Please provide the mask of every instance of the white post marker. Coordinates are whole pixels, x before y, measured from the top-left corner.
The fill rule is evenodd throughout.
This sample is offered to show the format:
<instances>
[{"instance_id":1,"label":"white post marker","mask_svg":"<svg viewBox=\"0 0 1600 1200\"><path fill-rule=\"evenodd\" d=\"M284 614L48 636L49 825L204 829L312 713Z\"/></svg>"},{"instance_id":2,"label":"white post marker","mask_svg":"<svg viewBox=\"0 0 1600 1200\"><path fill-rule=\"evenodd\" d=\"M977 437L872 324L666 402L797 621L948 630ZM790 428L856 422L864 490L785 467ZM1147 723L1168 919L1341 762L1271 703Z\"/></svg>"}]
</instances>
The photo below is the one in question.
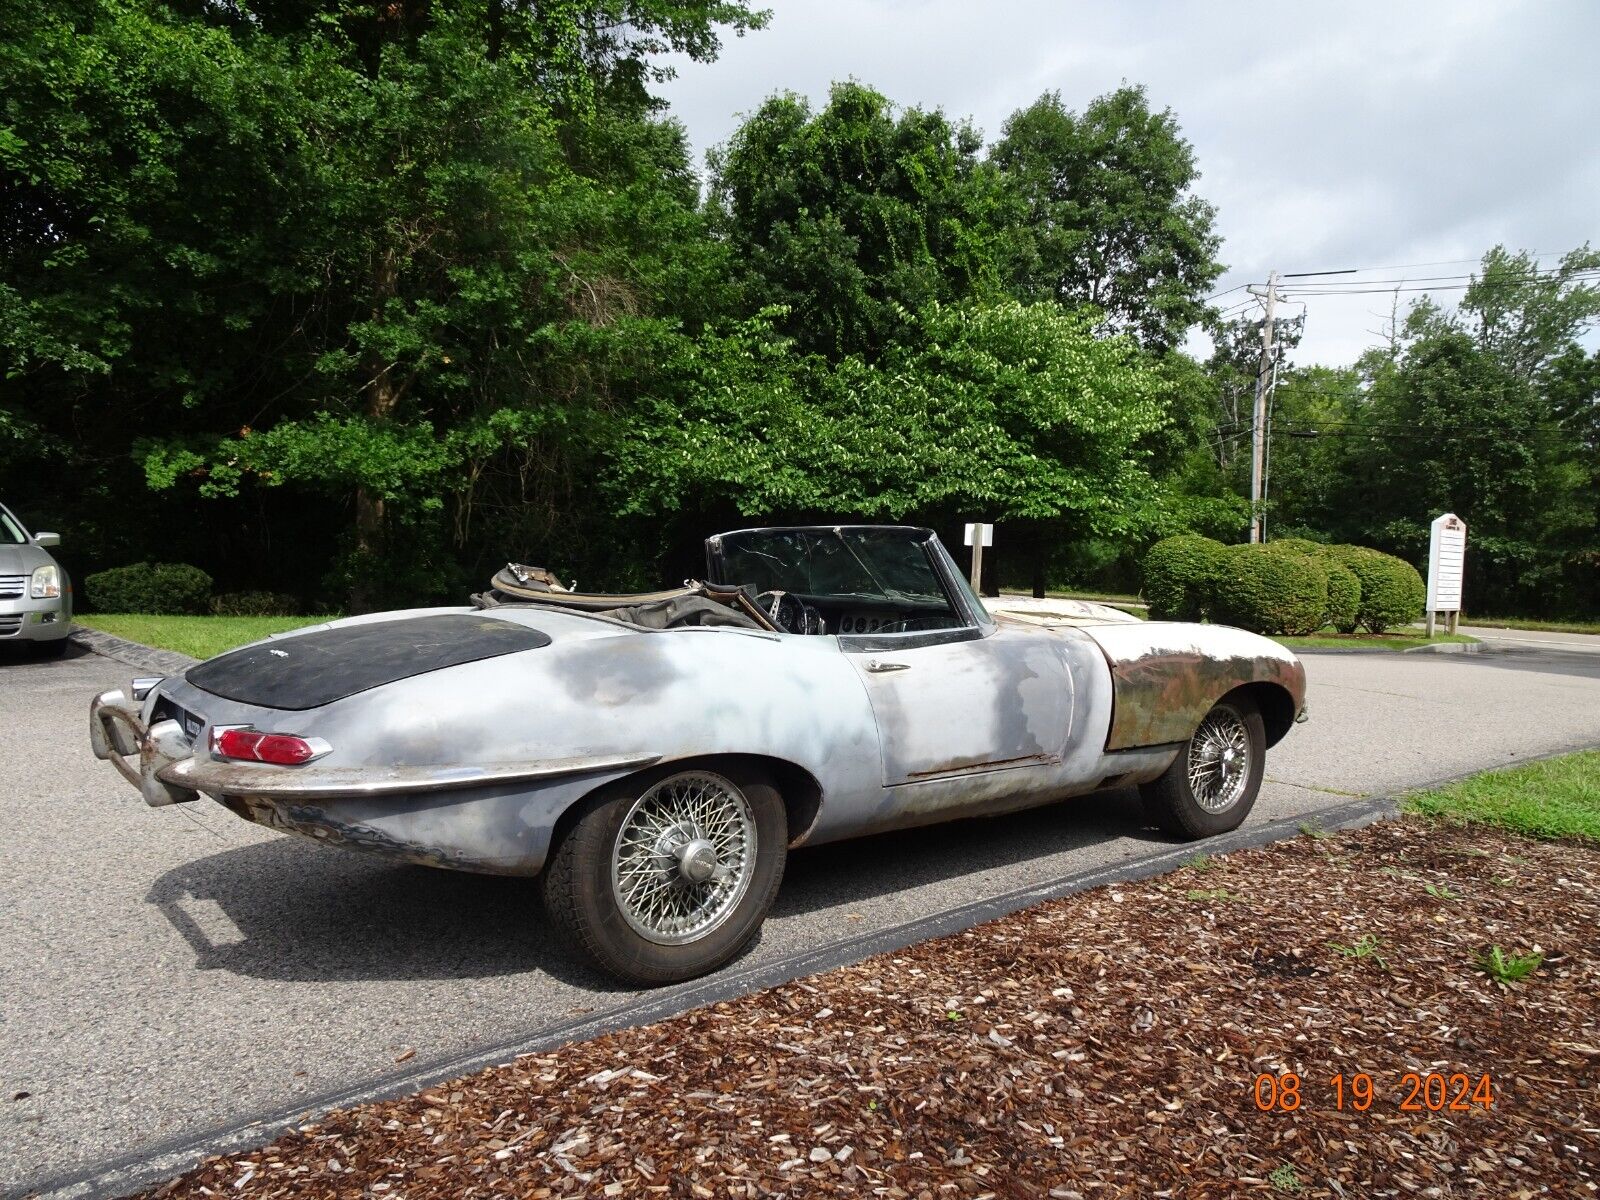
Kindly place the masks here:
<instances>
[{"instance_id":1,"label":"white post marker","mask_svg":"<svg viewBox=\"0 0 1600 1200\"><path fill-rule=\"evenodd\" d=\"M1431 523L1426 600L1426 635L1430 638L1434 635L1436 616L1440 613L1448 613L1448 629L1453 635L1457 628L1462 598L1467 525L1453 513L1445 513Z\"/></svg>"},{"instance_id":2,"label":"white post marker","mask_svg":"<svg viewBox=\"0 0 1600 1200\"><path fill-rule=\"evenodd\" d=\"M982 561L982 552L985 547L993 547L993 523L966 523L963 542L972 549L970 582L974 593L981 594L980 582Z\"/></svg>"}]
</instances>

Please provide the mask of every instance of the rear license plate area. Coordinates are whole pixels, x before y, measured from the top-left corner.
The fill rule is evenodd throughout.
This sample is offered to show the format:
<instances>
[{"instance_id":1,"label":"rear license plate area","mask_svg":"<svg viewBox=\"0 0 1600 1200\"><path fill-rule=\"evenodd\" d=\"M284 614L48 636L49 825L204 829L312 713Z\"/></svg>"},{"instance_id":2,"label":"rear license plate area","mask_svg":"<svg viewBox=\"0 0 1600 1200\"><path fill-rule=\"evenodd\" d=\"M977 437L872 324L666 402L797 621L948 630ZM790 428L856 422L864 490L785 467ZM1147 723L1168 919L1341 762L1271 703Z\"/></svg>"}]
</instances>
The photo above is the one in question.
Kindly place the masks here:
<instances>
[{"instance_id":1,"label":"rear license plate area","mask_svg":"<svg viewBox=\"0 0 1600 1200\"><path fill-rule=\"evenodd\" d=\"M197 740L206 723L204 718L176 704L163 696L157 702L152 712L151 723L168 719L176 721L186 736L192 743Z\"/></svg>"}]
</instances>

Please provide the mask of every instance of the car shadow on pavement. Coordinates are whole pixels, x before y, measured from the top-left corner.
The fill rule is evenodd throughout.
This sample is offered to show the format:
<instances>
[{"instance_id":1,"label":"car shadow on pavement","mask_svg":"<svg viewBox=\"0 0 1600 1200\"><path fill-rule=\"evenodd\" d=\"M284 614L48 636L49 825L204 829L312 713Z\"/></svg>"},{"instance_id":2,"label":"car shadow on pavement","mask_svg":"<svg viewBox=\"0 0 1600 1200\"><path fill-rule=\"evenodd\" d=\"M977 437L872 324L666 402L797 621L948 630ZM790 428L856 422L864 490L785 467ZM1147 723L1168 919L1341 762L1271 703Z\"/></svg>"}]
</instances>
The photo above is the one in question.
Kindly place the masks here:
<instances>
[{"instance_id":1,"label":"car shadow on pavement","mask_svg":"<svg viewBox=\"0 0 1600 1200\"><path fill-rule=\"evenodd\" d=\"M604 988L608 981L571 959L545 925L536 880L462 873L387 861L283 836L201 858L171 870L156 880L146 897L193 949L198 969L226 971L255 978L301 982L475 979L542 971L579 988Z\"/></svg>"},{"instance_id":2,"label":"car shadow on pavement","mask_svg":"<svg viewBox=\"0 0 1600 1200\"><path fill-rule=\"evenodd\" d=\"M220 970L256 978L298 982L471 979L539 971L571 986L598 993L626 990L577 961L547 928L535 880L469 874L397 863L316 845L286 836L228 850L175 867L156 880L146 897L191 947L200 970ZM810 849L793 853L771 919L775 923L872 901L1116 839L1170 844L1144 824L1136 793L1120 791L990 819L965 820ZM1020 872L1016 882L989 880L982 887L917 898L915 912L880 911L871 927L879 928L1031 883L1057 872ZM846 911L818 944L862 931Z\"/></svg>"},{"instance_id":3,"label":"car shadow on pavement","mask_svg":"<svg viewBox=\"0 0 1600 1200\"><path fill-rule=\"evenodd\" d=\"M792 851L772 916L777 918L839 906L1010 867L1120 839L1139 843L1130 853L1171 847L1171 841L1147 823L1135 789L1094 794L998 817L961 820ZM935 907L952 907L986 895L1002 894L1063 872L1018 873L1014 880L989 880L980 889L953 894ZM926 905L919 904L915 916L926 915Z\"/></svg>"}]
</instances>

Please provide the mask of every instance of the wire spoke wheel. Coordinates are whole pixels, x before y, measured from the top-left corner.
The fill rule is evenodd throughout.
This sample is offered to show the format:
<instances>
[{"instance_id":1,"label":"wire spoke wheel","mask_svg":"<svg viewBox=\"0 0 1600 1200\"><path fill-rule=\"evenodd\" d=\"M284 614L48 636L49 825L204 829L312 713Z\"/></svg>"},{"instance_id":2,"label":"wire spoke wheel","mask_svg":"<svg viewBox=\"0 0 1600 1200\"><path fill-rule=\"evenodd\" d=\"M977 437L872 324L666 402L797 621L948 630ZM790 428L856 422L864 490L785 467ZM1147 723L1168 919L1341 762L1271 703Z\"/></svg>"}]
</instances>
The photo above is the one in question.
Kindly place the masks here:
<instances>
[{"instance_id":1,"label":"wire spoke wheel","mask_svg":"<svg viewBox=\"0 0 1600 1200\"><path fill-rule=\"evenodd\" d=\"M700 940L727 920L738 907L750 885L757 858L757 826L749 802L737 786L722 776L695 770L674 775L651 786L627 811L614 842L611 866L612 899L628 925L643 938L660 945L681 945Z\"/></svg>"},{"instance_id":2,"label":"wire spoke wheel","mask_svg":"<svg viewBox=\"0 0 1600 1200\"><path fill-rule=\"evenodd\" d=\"M1218 706L1208 714L1189 744L1186 766L1189 787L1195 801L1203 811L1214 814L1224 812L1237 803L1243 795L1251 772L1251 741L1248 728L1241 714L1226 706Z\"/></svg>"}]
</instances>

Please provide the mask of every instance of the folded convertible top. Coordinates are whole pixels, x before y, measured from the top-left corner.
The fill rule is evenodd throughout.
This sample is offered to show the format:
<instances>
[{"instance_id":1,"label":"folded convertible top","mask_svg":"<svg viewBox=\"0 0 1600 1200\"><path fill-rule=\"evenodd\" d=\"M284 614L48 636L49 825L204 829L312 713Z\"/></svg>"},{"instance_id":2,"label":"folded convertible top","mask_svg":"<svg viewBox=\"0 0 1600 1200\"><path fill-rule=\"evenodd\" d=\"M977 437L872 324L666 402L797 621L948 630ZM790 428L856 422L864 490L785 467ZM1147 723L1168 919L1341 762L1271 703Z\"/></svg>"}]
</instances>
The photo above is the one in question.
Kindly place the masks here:
<instances>
[{"instance_id":1,"label":"folded convertible top","mask_svg":"<svg viewBox=\"0 0 1600 1200\"><path fill-rule=\"evenodd\" d=\"M748 588L689 581L679 588L645 593L585 593L563 590L549 571L520 564L509 564L492 578L489 599L496 603L530 603L586 611L646 628L666 629L690 626L729 626L774 631L774 624Z\"/></svg>"}]
</instances>

